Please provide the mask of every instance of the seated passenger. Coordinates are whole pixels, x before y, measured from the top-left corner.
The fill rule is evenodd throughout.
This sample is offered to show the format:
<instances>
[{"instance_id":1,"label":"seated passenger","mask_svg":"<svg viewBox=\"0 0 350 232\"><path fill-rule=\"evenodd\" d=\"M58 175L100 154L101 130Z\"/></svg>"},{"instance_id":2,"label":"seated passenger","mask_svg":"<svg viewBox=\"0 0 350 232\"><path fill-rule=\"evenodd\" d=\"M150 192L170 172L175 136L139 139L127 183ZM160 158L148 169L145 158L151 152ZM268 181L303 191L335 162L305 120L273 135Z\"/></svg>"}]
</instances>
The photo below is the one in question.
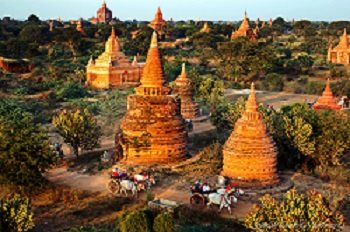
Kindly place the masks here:
<instances>
[{"instance_id":1,"label":"seated passenger","mask_svg":"<svg viewBox=\"0 0 350 232\"><path fill-rule=\"evenodd\" d=\"M202 192L203 190L203 194L208 194L210 191L210 187L208 183L207 184L207 180L205 180L203 185Z\"/></svg>"},{"instance_id":2,"label":"seated passenger","mask_svg":"<svg viewBox=\"0 0 350 232\"><path fill-rule=\"evenodd\" d=\"M195 182L195 186L194 190L197 191L201 191L201 184L199 180Z\"/></svg>"},{"instance_id":3,"label":"seated passenger","mask_svg":"<svg viewBox=\"0 0 350 232\"><path fill-rule=\"evenodd\" d=\"M118 179L120 177L119 170L116 168L115 167L112 171L112 175L111 178L116 179Z\"/></svg>"}]
</instances>

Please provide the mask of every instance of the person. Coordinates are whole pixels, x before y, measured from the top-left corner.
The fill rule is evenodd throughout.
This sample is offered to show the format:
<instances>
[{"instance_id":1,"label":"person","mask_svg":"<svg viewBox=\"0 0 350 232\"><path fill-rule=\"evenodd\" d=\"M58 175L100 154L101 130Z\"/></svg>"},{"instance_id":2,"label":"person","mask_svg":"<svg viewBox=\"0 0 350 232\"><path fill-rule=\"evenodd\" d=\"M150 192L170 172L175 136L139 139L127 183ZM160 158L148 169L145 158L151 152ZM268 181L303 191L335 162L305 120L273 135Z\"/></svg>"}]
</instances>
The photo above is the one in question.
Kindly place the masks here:
<instances>
[{"instance_id":1,"label":"person","mask_svg":"<svg viewBox=\"0 0 350 232\"><path fill-rule=\"evenodd\" d=\"M193 131L193 127L192 120L189 120L188 127L190 132Z\"/></svg>"},{"instance_id":2,"label":"person","mask_svg":"<svg viewBox=\"0 0 350 232\"><path fill-rule=\"evenodd\" d=\"M112 170L112 176L110 176L114 179L118 179L120 176L119 172L120 174L119 169L115 168L113 169Z\"/></svg>"},{"instance_id":3,"label":"person","mask_svg":"<svg viewBox=\"0 0 350 232\"><path fill-rule=\"evenodd\" d=\"M195 183L195 191L200 191L201 190L200 185L201 187L201 184L199 180L198 179Z\"/></svg>"},{"instance_id":4,"label":"person","mask_svg":"<svg viewBox=\"0 0 350 232\"><path fill-rule=\"evenodd\" d=\"M227 193L231 191L231 187L230 184L228 184L225 190L225 193Z\"/></svg>"},{"instance_id":5,"label":"person","mask_svg":"<svg viewBox=\"0 0 350 232\"><path fill-rule=\"evenodd\" d=\"M206 194L210 192L210 187L207 181L208 180L204 180L202 191L203 191L203 194Z\"/></svg>"}]
</instances>

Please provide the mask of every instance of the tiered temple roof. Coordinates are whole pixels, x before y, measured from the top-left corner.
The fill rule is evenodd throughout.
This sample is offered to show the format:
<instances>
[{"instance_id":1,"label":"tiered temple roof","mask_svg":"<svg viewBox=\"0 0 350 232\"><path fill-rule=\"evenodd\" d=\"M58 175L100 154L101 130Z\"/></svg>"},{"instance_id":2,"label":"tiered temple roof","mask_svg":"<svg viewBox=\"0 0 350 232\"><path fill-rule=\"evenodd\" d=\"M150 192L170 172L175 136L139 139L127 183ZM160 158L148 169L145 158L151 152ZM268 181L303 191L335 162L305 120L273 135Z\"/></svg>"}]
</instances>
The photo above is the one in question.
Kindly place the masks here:
<instances>
[{"instance_id":1,"label":"tiered temple roof","mask_svg":"<svg viewBox=\"0 0 350 232\"><path fill-rule=\"evenodd\" d=\"M350 48L349 41L346 29L345 27L343 35L341 36L339 44L335 47L333 48L331 44L328 51L328 62L333 63L344 64L349 65L350 63Z\"/></svg>"},{"instance_id":2,"label":"tiered temple roof","mask_svg":"<svg viewBox=\"0 0 350 232\"><path fill-rule=\"evenodd\" d=\"M163 17L160 7L158 7L157 13L155 15L155 19L149 23L151 24L147 25L149 26L155 30L159 35L162 34L162 25L166 24L166 22L163 18Z\"/></svg>"},{"instance_id":3,"label":"tiered temple roof","mask_svg":"<svg viewBox=\"0 0 350 232\"><path fill-rule=\"evenodd\" d=\"M260 187L271 187L279 184L280 180L277 171L277 148L272 138L267 131L266 125L262 118L262 114L258 110L258 106L255 93L254 84L252 84L250 94L247 102L246 103L246 110L242 112L242 117L236 122L234 130L224 146L223 155L224 155L222 175L226 176L232 179L232 181L237 183L243 187L259 188Z\"/></svg>"},{"instance_id":4,"label":"tiered temple roof","mask_svg":"<svg viewBox=\"0 0 350 232\"><path fill-rule=\"evenodd\" d=\"M114 28L112 28L112 32L105 45L105 51L95 60L91 59L87 67L87 85L92 86L98 88L114 88L133 86L138 86L143 69L144 64L140 63L131 62L120 50L120 44Z\"/></svg>"},{"instance_id":5,"label":"tiered temple roof","mask_svg":"<svg viewBox=\"0 0 350 232\"><path fill-rule=\"evenodd\" d=\"M241 36L246 37L247 37L253 41L256 41L258 38L257 34L255 32L251 27L250 29L249 20L247 16L247 14L245 11L244 18L240 27L238 30L232 33L231 39L233 39Z\"/></svg>"},{"instance_id":6,"label":"tiered temple roof","mask_svg":"<svg viewBox=\"0 0 350 232\"><path fill-rule=\"evenodd\" d=\"M334 98L330 87L330 82L328 78L325 90L323 93L321 98L319 99L318 99L317 103L314 104L313 107L316 110L325 109L329 109L337 111L341 111L341 106L336 104L338 103L336 101Z\"/></svg>"},{"instance_id":7,"label":"tiered temple roof","mask_svg":"<svg viewBox=\"0 0 350 232\"><path fill-rule=\"evenodd\" d=\"M173 88L172 92L173 94L177 94L180 96L181 100L181 114L184 118L188 119L192 119L196 118L200 116L199 104L195 102L193 98L194 90L191 84L191 80L188 79L186 73L185 64L183 64L181 73L175 81L175 85Z\"/></svg>"},{"instance_id":8,"label":"tiered temple roof","mask_svg":"<svg viewBox=\"0 0 350 232\"><path fill-rule=\"evenodd\" d=\"M181 161L185 159L187 154L187 134L184 120L181 116L180 109L180 103L175 96L169 94L171 88L164 86L165 79L159 51L157 43L157 35L154 31L152 38L151 45L147 56L147 60L141 80L141 85L136 88L136 94L129 95L127 101L127 111L121 124L120 131L117 135L116 146L122 148L123 153L120 162L130 164L146 165L161 164L173 164Z\"/></svg>"},{"instance_id":9,"label":"tiered temple roof","mask_svg":"<svg viewBox=\"0 0 350 232\"><path fill-rule=\"evenodd\" d=\"M98 9L96 18L94 17L90 19L90 22L94 24L100 23L104 23L112 21L112 12L108 7L107 9L107 5L105 1L105 0L104 1L101 8L99 9Z\"/></svg>"}]
</instances>

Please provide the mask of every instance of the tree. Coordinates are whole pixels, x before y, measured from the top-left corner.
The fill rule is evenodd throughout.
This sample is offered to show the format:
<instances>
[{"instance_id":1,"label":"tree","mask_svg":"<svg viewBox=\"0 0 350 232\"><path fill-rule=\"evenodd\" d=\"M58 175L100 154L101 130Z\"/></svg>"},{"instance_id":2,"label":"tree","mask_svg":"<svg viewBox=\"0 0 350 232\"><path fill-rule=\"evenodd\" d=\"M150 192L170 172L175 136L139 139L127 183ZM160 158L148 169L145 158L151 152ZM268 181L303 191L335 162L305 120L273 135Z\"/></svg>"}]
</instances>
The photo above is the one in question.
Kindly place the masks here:
<instances>
[{"instance_id":1,"label":"tree","mask_svg":"<svg viewBox=\"0 0 350 232\"><path fill-rule=\"evenodd\" d=\"M34 226L33 216L34 214L31 209L31 202L29 198L23 199L21 196L17 195L11 199L0 199L0 231L8 232L27 231L33 228Z\"/></svg>"},{"instance_id":2,"label":"tree","mask_svg":"<svg viewBox=\"0 0 350 232\"><path fill-rule=\"evenodd\" d=\"M40 21L39 17L34 14L32 14L28 17L27 21L28 19L28 22L35 23L39 23Z\"/></svg>"},{"instance_id":3,"label":"tree","mask_svg":"<svg viewBox=\"0 0 350 232\"><path fill-rule=\"evenodd\" d=\"M155 218L153 228L155 232L171 232L175 231L175 225L174 218L169 213L165 212L160 214Z\"/></svg>"},{"instance_id":4,"label":"tree","mask_svg":"<svg viewBox=\"0 0 350 232\"><path fill-rule=\"evenodd\" d=\"M56 131L64 138L64 142L68 144L73 150L77 158L78 156L78 149L80 148L86 150L92 150L92 149L100 146L100 142L101 130L100 126L98 126L97 121L90 113L86 108L84 111L76 110L74 113L63 110L58 116L54 116L52 122L55 127Z\"/></svg>"},{"instance_id":5,"label":"tree","mask_svg":"<svg viewBox=\"0 0 350 232\"><path fill-rule=\"evenodd\" d=\"M262 86L263 86L265 90L274 91L283 91L284 83L283 77L275 73L271 73L266 75L265 80L262 81Z\"/></svg>"},{"instance_id":6,"label":"tree","mask_svg":"<svg viewBox=\"0 0 350 232\"><path fill-rule=\"evenodd\" d=\"M151 232L151 227L150 222L145 213L141 211L135 211L133 212L125 214L119 223L119 228L121 232Z\"/></svg>"},{"instance_id":7,"label":"tree","mask_svg":"<svg viewBox=\"0 0 350 232\"><path fill-rule=\"evenodd\" d=\"M339 212L333 213L328 207L323 197L315 190L310 190L305 194L298 194L296 190L292 189L285 194L285 199L280 203L274 199L271 195L268 194L260 198L261 204L257 204L252 207L252 211L248 213L245 219L245 226L250 229L260 231L338 231L344 224L344 215Z\"/></svg>"},{"instance_id":8,"label":"tree","mask_svg":"<svg viewBox=\"0 0 350 232\"><path fill-rule=\"evenodd\" d=\"M33 116L19 108L18 108L13 111L6 112L6 116L0 116L0 164L1 168L0 177L0 182L7 184L7 185L17 187L24 191L32 191L39 187L41 187L45 180L41 174L47 171L54 162L55 155L49 150L49 141L43 130L41 128L40 124L33 124Z\"/></svg>"}]
</instances>

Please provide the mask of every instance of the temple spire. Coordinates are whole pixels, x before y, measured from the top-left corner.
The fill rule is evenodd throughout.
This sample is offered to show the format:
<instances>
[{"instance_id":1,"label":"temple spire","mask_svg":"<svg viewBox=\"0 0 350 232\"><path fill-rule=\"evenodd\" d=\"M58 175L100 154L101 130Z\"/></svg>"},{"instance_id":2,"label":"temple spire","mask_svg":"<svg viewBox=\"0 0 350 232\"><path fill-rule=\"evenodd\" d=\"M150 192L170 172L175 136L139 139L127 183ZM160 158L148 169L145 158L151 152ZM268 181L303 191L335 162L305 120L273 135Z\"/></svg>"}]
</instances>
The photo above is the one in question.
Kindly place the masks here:
<instances>
[{"instance_id":1,"label":"temple spire","mask_svg":"<svg viewBox=\"0 0 350 232\"><path fill-rule=\"evenodd\" d=\"M257 112L258 110L258 105L256 100L255 87L253 82L251 85L251 89L246 105L246 112Z\"/></svg>"},{"instance_id":2,"label":"temple spire","mask_svg":"<svg viewBox=\"0 0 350 232\"><path fill-rule=\"evenodd\" d=\"M347 32L346 28L344 28L344 32L340 39L339 46L339 47L346 48L346 50L349 46L349 42L347 34Z\"/></svg>"},{"instance_id":3,"label":"temple spire","mask_svg":"<svg viewBox=\"0 0 350 232\"><path fill-rule=\"evenodd\" d=\"M330 93L332 93L330 86L330 80L328 77L326 85L325 92Z\"/></svg>"},{"instance_id":4,"label":"temple spire","mask_svg":"<svg viewBox=\"0 0 350 232\"><path fill-rule=\"evenodd\" d=\"M116 35L115 28L113 26L112 29L111 35L112 37L116 37Z\"/></svg>"},{"instance_id":5,"label":"temple spire","mask_svg":"<svg viewBox=\"0 0 350 232\"><path fill-rule=\"evenodd\" d=\"M154 47L158 48L158 44L157 33L154 31L152 35L151 42L150 48L151 47L152 48L156 48Z\"/></svg>"}]
</instances>

